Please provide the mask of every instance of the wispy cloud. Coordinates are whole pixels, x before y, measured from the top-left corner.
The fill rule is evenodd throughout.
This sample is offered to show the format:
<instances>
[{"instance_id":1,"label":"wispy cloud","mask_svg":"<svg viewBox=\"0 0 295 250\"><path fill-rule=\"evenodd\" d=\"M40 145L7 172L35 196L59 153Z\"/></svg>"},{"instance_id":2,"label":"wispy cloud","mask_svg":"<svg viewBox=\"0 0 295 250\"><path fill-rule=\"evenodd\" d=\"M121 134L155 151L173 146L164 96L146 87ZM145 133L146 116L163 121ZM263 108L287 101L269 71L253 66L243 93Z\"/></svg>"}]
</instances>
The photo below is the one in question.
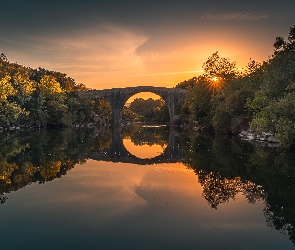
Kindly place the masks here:
<instances>
[{"instance_id":1,"label":"wispy cloud","mask_svg":"<svg viewBox=\"0 0 295 250\"><path fill-rule=\"evenodd\" d=\"M199 16L200 19L207 20L214 20L218 21L227 20L237 20L254 21L258 20L267 19L268 17L268 15L261 13L261 14L245 12L235 13L221 13L209 12Z\"/></svg>"},{"instance_id":2,"label":"wispy cloud","mask_svg":"<svg viewBox=\"0 0 295 250\"><path fill-rule=\"evenodd\" d=\"M80 82L86 83L91 78L97 79L96 82L106 82L112 80L117 83L123 79L129 79L136 72L141 72L145 70L144 66L141 59L141 56L136 53L136 49L148 39L144 34L118 26L105 26L90 30L66 35L61 37L57 36L36 36L28 35L20 37L15 36L11 37L0 36L0 43L13 45L13 53L15 57L23 61L25 65L33 67L43 67L54 70L65 72ZM26 51L27 55L24 55L22 51Z\"/></svg>"}]
</instances>

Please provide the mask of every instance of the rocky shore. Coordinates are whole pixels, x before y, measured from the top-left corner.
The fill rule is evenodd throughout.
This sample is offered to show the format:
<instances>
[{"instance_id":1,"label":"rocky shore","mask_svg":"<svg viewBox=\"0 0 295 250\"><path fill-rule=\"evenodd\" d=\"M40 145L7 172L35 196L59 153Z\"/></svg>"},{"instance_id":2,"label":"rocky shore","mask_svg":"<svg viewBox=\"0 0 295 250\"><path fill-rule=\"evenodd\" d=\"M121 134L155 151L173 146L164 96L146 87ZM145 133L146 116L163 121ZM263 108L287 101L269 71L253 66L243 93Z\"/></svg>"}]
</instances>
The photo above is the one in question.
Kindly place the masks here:
<instances>
[{"instance_id":1,"label":"rocky shore","mask_svg":"<svg viewBox=\"0 0 295 250\"><path fill-rule=\"evenodd\" d=\"M251 141L259 142L262 143L267 146L272 147L278 147L280 146L280 142L279 141L272 133L260 132L260 133L256 131L255 132L251 130L246 130L248 131L242 131L239 135L240 138L244 140Z\"/></svg>"}]
</instances>

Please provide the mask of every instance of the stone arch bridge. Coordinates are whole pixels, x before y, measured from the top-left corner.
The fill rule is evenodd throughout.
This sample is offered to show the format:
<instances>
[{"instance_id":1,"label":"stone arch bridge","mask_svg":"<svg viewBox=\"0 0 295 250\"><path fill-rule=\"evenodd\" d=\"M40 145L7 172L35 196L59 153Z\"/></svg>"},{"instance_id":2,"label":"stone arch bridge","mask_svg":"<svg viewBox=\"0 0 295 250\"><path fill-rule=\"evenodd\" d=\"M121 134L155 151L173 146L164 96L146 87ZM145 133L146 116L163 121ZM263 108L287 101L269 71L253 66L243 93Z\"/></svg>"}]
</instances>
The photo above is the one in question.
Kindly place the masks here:
<instances>
[{"instance_id":1,"label":"stone arch bridge","mask_svg":"<svg viewBox=\"0 0 295 250\"><path fill-rule=\"evenodd\" d=\"M176 114L176 108L185 97L187 90L176 88L155 87L151 86L139 86L137 87L115 88L111 89L99 90L91 90L82 92L78 92L80 96L87 96L94 99L97 98L103 99L109 102L112 109L112 116L114 124L120 124L121 120L122 112L124 106L127 100L132 96L138 93L145 92L151 92L160 96L165 102L168 108L170 117L170 122L172 122L173 118Z\"/></svg>"}]
</instances>

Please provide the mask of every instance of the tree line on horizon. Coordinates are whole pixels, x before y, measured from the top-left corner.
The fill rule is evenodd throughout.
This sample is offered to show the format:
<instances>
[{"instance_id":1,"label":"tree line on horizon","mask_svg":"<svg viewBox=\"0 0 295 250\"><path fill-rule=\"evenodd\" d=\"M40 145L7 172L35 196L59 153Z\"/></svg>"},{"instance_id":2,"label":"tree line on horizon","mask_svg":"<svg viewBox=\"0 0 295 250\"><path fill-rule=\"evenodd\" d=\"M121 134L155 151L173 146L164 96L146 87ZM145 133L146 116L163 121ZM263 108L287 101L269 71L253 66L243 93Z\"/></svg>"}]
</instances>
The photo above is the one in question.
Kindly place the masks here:
<instances>
[{"instance_id":1,"label":"tree line on horizon","mask_svg":"<svg viewBox=\"0 0 295 250\"><path fill-rule=\"evenodd\" d=\"M177 84L176 88L183 88L188 90L185 100L179 111L181 123L196 124L202 128L212 130L218 133L225 133L236 134L249 128L258 133L265 132L273 133L283 146L289 147L295 145L295 24L290 29L287 41L282 37L277 37L274 46L274 52L268 59L261 64L251 59L244 71L240 72L237 68L235 62L230 62L230 60L219 56L218 52L213 53L203 65L203 74Z\"/></svg>"}]
</instances>

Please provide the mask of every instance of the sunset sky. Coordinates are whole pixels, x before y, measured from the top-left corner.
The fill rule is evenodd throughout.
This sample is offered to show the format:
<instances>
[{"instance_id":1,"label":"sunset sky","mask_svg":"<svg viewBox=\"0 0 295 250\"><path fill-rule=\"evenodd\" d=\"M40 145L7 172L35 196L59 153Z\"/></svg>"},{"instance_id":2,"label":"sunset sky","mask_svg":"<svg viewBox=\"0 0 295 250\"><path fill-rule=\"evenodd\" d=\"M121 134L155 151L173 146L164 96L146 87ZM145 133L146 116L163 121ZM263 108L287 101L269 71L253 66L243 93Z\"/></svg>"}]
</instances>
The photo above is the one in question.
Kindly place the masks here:
<instances>
[{"instance_id":1,"label":"sunset sky","mask_svg":"<svg viewBox=\"0 0 295 250\"><path fill-rule=\"evenodd\" d=\"M268 0L221 0L203 1L199 0L165 1L118 0L98 1L53 0L43 1L27 0L1 1L0 30L0 53L4 53L10 62L16 62L23 65L35 68L40 67L65 73L75 79L77 83L83 83L90 88L101 89L119 87L147 85L173 87L180 82L201 74L202 65L211 54L218 50L221 56L237 62L238 67L245 67L251 58L261 62L273 53L273 44L277 35L287 38L289 29L295 22L295 0L272 1Z\"/></svg>"}]
</instances>

